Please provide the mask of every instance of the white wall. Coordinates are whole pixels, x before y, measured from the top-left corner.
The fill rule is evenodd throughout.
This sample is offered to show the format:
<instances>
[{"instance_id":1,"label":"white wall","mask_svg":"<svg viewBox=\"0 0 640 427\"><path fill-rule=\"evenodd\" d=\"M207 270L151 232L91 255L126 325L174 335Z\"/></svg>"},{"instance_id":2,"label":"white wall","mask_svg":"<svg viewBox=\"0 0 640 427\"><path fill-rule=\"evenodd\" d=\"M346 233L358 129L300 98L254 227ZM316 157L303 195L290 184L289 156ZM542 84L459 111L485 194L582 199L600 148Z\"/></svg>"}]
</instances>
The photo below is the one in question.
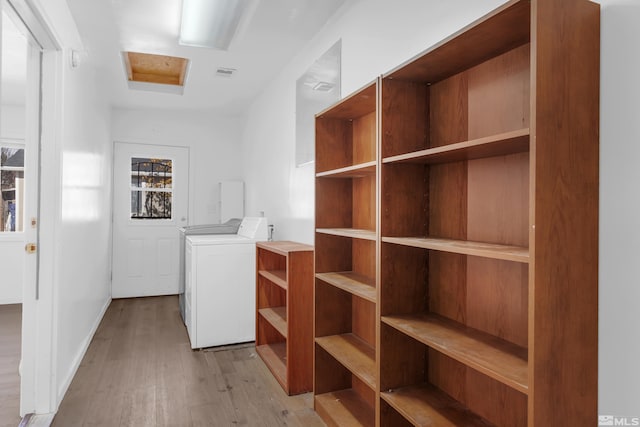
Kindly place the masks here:
<instances>
[{"instance_id":1,"label":"white wall","mask_svg":"<svg viewBox=\"0 0 640 427\"><path fill-rule=\"evenodd\" d=\"M0 257L2 268L2 281L0 281L0 304L13 304L22 302L23 276L24 239L22 233L0 233ZM3 138L24 140L25 136L25 110L24 106L3 105L0 108L0 137Z\"/></svg>"},{"instance_id":2,"label":"white wall","mask_svg":"<svg viewBox=\"0 0 640 427\"><path fill-rule=\"evenodd\" d=\"M189 224L217 223L219 221L218 202L218 182L225 180L242 180L240 139L242 120L237 117L214 116L210 111L129 110L115 109L113 113L112 125L113 141L190 147L190 203Z\"/></svg>"},{"instance_id":3,"label":"white wall","mask_svg":"<svg viewBox=\"0 0 640 427\"><path fill-rule=\"evenodd\" d=\"M342 38L342 72L343 96L348 94L502 3L498 0L486 1L461 0L448 2L413 0L388 1L387 0L353 1L325 27L264 91L250 109L243 137L244 171L248 186L248 209L256 211L263 210L276 227L275 239L290 239L313 244L313 166L295 168L295 80L338 39ZM601 154L600 255L600 326L599 409L601 414L640 416L640 340L637 335L640 324L637 307L640 302L640 232L636 222L640 216L640 197L637 188L640 181L640 108L638 102L640 98L640 54L636 41L640 39L640 4L635 0L601 0L602 11Z\"/></svg>"},{"instance_id":4,"label":"white wall","mask_svg":"<svg viewBox=\"0 0 640 427\"><path fill-rule=\"evenodd\" d=\"M640 53L637 42L640 38L640 3L635 0L600 0L601 6L601 87L600 200L599 309L599 414L640 417L640 318L638 308L640 304L640 229L637 224L640 217L640 119Z\"/></svg>"},{"instance_id":5,"label":"white wall","mask_svg":"<svg viewBox=\"0 0 640 427\"><path fill-rule=\"evenodd\" d=\"M327 50L338 40L342 38L342 95L346 95L372 81L379 75L386 72L501 4L501 0L487 0L483 1L463 0L445 2L434 0L402 0L391 2L384 0L350 1L321 31L263 92L250 109L243 136L244 172L247 182L247 207L250 212L263 211L275 228L275 238L292 240L313 244L314 202L314 164L295 168L295 94L296 80Z\"/></svg>"},{"instance_id":6,"label":"white wall","mask_svg":"<svg viewBox=\"0 0 640 427\"><path fill-rule=\"evenodd\" d=\"M25 136L25 106L7 105L2 105L0 108L0 137L12 139L20 139L24 140Z\"/></svg>"},{"instance_id":7,"label":"white wall","mask_svg":"<svg viewBox=\"0 0 640 427\"><path fill-rule=\"evenodd\" d=\"M58 254L56 266L57 274L57 373L59 400L63 396L110 300L111 292L111 225L112 147L110 135L110 107L105 103L106 95L100 91L101 86L91 63L87 62L77 69L67 69L64 80L63 133L60 149L60 159L62 167L61 180L60 220L56 235Z\"/></svg>"},{"instance_id":8,"label":"white wall","mask_svg":"<svg viewBox=\"0 0 640 427\"><path fill-rule=\"evenodd\" d=\"M70 49L83 49L78 32L65 0L30 0L52 33L61 50L60 54L45 54L44 78L45 98L41 168L40 269L40 299L35 306L38 326L35 337L29 336L27 340L37 339L36 408L38 412L56 410L77 368L110 301L111 215L111 176L112 146L110 134L110 109L91 55L76 69L70 68ZM46 390L48 372L53 380L51 397ZM53 313L52 319L48 319L49 304ZM47 346L50 337L53 354ZM47 104L50 99L55 99L55 105Z\"/></svg>"}]
</instances>

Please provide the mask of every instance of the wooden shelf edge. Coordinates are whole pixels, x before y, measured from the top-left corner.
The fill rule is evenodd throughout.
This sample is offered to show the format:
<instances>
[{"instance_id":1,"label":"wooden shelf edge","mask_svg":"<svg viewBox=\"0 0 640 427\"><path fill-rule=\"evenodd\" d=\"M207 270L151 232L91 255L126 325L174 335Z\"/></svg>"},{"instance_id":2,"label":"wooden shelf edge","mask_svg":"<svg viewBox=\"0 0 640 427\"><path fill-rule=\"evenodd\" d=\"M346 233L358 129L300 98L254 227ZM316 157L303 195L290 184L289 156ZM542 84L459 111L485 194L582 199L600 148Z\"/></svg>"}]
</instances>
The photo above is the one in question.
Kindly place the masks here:
<instances>
[{"instance_id":1,"label":"wooden shelf edge","mask_svg":"<svg viewBox=\"0 0 640 427\"><path fill-rule=\"evenodd\" d=\"M453 425L473 427L489 427L490 423L471 411L462 404L430 384L409 386L381 392L381 398L391 406L406 419L414 425L426 426L447 425Z\"/></svg>"},{"instance_id":2,"label":"wooden shelf edge","mask_svg":"<svg viewBox=\"0 0 640 427\"><path fill-rule=\"evenodd\" d=\"M529 136L530 132L529 127L517 130L481 138L403 154L388 157L382 160L384 164L399 163L411 163L432 164L477 159L524 152L529 151Z\"/></svg>"},{"instance_id":3,"label":"wooden shelf edge","mask_svg":"<svg viewBox=\"0 0 640 427\"><path fill-rule=\"evenodd\" d=\"M316 277L326 283L373 303L377 303L377 291L375 287L375 280L352 272L330 272L326 273L316 273Z\"/></svg>"},{"instance_id":4,"label":"wooden shelf edge","mask_svg":"<svg viewBox=\"0 0 640 427\"><path fill-rule=\"evenodd\" d=\"M339 100L330 106L315 115L316 119L352 119L375 111L376 103L377 79L366 84L362 87L349 95ZM353 105L361 106L365 104L365 108L353 108Z\"/></svg>"},{"instance_id":5,"label":"wooden shelf edge","mask_svg":"<svg viewBox=\"0 0 640 427\"><path fill-rule=\"evenodd\" d=\"M364 383L375 391L376 387L375 360L375 349L367 343L352 333L347 334L319 337L315 338L316 343Z\"/></svg>"},{"instance_id":6,"label":"wooden shelf edge","mask_svg":"<svg viewBox=\"0 0 640 427\"><path fill-rule=\"evenodd\" d=\"M325 177L326 178L358 178L375 175L376 171L376 160L364 163L355 165L322 172L316 173L316 177L319 178Z\"/></svg>"},{"instance_id":7,"label":"wooden shelf edge","mask_svg":"<svg viewBox=\"0 0 640 427\"><path fill-rule=\"evenodd\" d=\"M286 290L288 287L286 277L286 271L282 270L260 270L259 275L265 278L276 285Z\"/></svg>"},{"instance_id":8,"label":"wooden shelf edge","mask_svg":"<svg viewBox=\"0 0 640 427\"><path fill-rule=\"evenodd\" d=\"M382 242L427 249L445 252L475 256L523 263L529 263L529 250L525 247L459 240L422 237L382 237Z\"/></svg>"},{"instance_id":9,"label":"wooden shelf edge","mask_svg":"<svg viewBox=\"0 0 640 427\"><path fill-rule=\"evenodd\" d=\"M286 309L285 305L280 307L272 307L259 309L258 312L265 321L267 322L275 329L286 339L287 337L287 326Z\"/></svg>"},{"instance_id":10,"label":"wooden shelf edge","mask_svg":"<svg viewBox=\"0 0 640 427\"><path fill-rule=\"evenodd\" d=\"M373 426L375 423L375 410L371 407L352 389L347 389L314 396L314 409L329 425L342 426Z\"/></svg>"},{"instance_id":11,"label":"wooden shelf edge","mask_svg":"<svg viewBox=\"0 0 640 427\"><path fill-rule=\"evenodd\" d=\"M437 315L420 313L414 315L382 316L381 321L386 324L435 350L500 382L524 394L528 394L528 373L527 350L494 336L466 327L455 322Z\"/></svg>"},{"instance_id":12,"label":"wooden shelf edge","mask_svg":"<svg viewBox=\"0 0 640 427\"><path fill-rule=\"evenodd\" d=\"M285 257L294 252L299 252L314 251L314 246L302 243L290 241L262 241L260 242L256 242L256 246L265 250Z\"/></svg>"},{"instance_id":13,"label":"wooden shelf edge","mask_svg":"<svg viewBox=\"0 0 640 427\"><path fill-rule=\"evenodd\" d=\"M376 235L375 231L359 229L347 228L319 228L315 230L318 233L332 235L342 237L346 237L374 241L376 240Z\"/></svg>"},{"instance_id":14,"label":"wooden shelf edge","mask_svg":"<svg viewBox=\"0 0 640 427\"><path fill-rule=\"evenodd\" d=\"M286 343L282 342L282 343L267 344L256 346L256 351L277 380L286 392L288 393L288 391L286 357Z\"/></svg>"}]
</instances>

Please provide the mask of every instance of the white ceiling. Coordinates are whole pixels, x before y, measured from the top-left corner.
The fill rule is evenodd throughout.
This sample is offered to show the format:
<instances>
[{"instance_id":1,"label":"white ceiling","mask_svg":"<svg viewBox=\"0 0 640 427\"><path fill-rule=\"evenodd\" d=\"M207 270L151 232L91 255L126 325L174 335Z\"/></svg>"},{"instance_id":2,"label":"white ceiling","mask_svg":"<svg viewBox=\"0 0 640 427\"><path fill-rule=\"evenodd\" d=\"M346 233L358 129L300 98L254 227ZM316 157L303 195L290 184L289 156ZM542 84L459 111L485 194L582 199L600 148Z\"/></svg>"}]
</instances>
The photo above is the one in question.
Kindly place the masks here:
<instances>
[{"instance_id":1,"label":"white ceiling","mask_svg":"<svg viewBox=\"0 0 640 427\"><path fill-rule=\"evenodd\" d=\"M113 105L122 108L215 109L236 113L243 112L268 83L300 50L347 0L260 0L243 34L226 51L180 46L177 42L180 23L181 0L67 0L85 46L86 53L99 67L99 81L105 84ZM128 88L120 52L124 50L187 57L191 62L183 95L132 90ZM216 77L215 72L218 67L233 68L239 70L232 78Z\"/></svg>"}]
</instances>

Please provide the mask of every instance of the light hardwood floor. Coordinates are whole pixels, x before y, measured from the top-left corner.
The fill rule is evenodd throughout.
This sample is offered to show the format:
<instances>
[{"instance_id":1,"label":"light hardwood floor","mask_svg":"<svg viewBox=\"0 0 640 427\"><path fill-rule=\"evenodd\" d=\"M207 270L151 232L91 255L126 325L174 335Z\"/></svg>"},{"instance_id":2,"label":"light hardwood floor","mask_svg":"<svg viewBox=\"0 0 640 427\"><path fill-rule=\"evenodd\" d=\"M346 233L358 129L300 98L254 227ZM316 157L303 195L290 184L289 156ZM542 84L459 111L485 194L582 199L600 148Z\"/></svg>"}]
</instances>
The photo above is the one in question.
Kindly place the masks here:
<instances>
[{"instance_id":1,"label":"light hardwood floor","mask_svg":"<svg viewBox=\"0 0 640 427\"><path fill-rule=\"evenodd\" d=\"M177 296L113 300L52 423L56 427L86 426L289 426L312 427L325 425L312 409L312 395L308 394L290 397L286 395L256 353L253 345L232 346L221 350L209 349L195 352L190 349L186 330L180 319Z\"/></svg>"},{"instance_id":2,"label":"light hardwood floor","mask_svg":"<svg viewBox=\"0 0 640 427\"><path fill-rule=\"evenodd\" d=\"M22 308L21 304L14 304L10 305L0 305L0 427L17 427L21 420L19 414L19 394L20 378L18 372L21 350L21 330Z\"/></svg>"}]
</instances>

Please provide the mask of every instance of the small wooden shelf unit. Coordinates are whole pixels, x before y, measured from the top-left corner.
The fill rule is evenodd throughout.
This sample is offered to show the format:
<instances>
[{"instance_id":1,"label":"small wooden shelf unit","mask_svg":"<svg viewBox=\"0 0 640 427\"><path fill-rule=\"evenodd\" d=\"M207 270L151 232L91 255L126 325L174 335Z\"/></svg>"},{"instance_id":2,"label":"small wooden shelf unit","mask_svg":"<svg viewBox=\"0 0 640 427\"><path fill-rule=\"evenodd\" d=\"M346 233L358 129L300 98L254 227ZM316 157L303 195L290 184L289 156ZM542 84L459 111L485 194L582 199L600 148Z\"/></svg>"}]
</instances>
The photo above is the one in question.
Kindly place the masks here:
<instances>
[{"instance_id":1,"label":"small wooden shelf unit","mask_svg":"<svg viewBox=\"0 0 640 427\"><path fill-rule=\"evenodd\" d=\"M597 320L599 64L599 5L586 0L513 0L362 88L316 116L316 203L314 401L315 409L330 426L549 426L568 419L571 425L592 425L597 417Z\"/></svg>"},{"instance_id":2,"label":"small wooden shelf unit","mask_svg":"<svg viewBox=\"0 0 640 427\"><path fill-rule=\"evenodd\" d=\"M256 296L257 311L256 316L256 350L287 394L292 395L312 391L313 329L313 246L287 241L257 242L256 255L257 259Z\"/></svg>"}]
</instances>

